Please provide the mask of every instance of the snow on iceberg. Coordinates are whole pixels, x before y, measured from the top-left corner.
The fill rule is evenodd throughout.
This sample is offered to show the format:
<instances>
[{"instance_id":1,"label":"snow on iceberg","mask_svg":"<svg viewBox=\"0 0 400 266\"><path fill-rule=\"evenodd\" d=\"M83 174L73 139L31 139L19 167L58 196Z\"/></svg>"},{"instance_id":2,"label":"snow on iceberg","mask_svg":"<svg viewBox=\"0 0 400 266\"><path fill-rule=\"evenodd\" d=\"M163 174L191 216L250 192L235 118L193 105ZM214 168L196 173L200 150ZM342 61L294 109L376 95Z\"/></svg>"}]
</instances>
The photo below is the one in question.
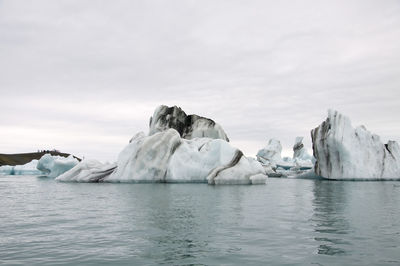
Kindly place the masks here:
<instances>
[{"instance_id":1,"label":"snow on iceberg","mask_svg":"<svg viewBox=\"0 0 400 266\"><path fill-rule=\"evenodd\" d=\"M71 155L67 157L57 156L53 156L49 154L44 154L40 159L37 164L37 169L41 171L41 172L49 177L53 178L58 176L74 167L76 165L77 165L79 161Z\"/></svg>"},{"instance_id":2,"label":"snow on iceberg","mask_svg":"<svg viewBox=\"0 0 400 266\"><path fill-rule=\"evenodd\" d=\"M40 175L41 173L42 172L37 169L38 160L31 160L33 161L27 163L23 165L17 165L13 166L7 165L0 166L0 174L7 175Z\"/></svg>"},{"instance_id":3,"label":"snow on iceberg","mask_svg":"<svg viewBox=\"0 0 400 266\"><path fill-rule=\"evenodd\" d=\"M327 119L320 125L311 131L314 157L316 158L315 173L319 176L330 179L378 180L393 179L400 179L400 149L398 143L394 141L389 141L386 145L381 142L380 137L368 131L364 126L352 127L350 119L336 111L329 110Z\"/></svg>"},{"instance_id":4,"label":"snow on iceberg","mask_svg":"<svg viewBox=\"0 0 400 266\"><path fill-rule=\"evenodd\" d=\"M141 132L137 134L130 140L128 145L121 151L115 164L104 164L91 160L85 160L80 163L70 170L59 176L56 180L66 182L70 181L79 182L160 182L165 183L184 182L217 184L265 184L267 177L266 172L259 162L253 159L245 157L240 150L231 146L227 141L226 135L222 128L211 120L194 115L188 116L178 107L159 106L150 121L150 131L148 136Z\"/></svg>"},{"instance_id":5,"label":"snow on iceberg","mask_svg":"<svg viewBox=\"0 0 400 266\"><path fill-rule=\"evenodd\" d=\"M221 126L212 120L208 118L203 117L196 115L188 115L180 108L176 106L170 107L164 105L160 105L155 111L153 115L150 119L150 124L149 135L164 131L170 128L173 128L178 131L181 137L187 139L200 138L204 137L216 139L222 139L228 142L230 142L225 132Z\"/></svg>"}]
</instances>

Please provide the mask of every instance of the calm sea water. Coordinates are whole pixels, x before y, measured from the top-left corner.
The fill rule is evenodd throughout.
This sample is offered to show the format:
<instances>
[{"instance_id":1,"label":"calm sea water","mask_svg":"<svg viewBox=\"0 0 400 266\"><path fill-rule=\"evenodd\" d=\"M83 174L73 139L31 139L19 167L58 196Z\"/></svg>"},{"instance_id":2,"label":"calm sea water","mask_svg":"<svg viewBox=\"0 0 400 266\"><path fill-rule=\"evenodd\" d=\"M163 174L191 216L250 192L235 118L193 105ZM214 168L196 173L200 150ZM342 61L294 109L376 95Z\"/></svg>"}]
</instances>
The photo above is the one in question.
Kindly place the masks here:
<instances>
[{"instance_id":1,"label":"calm sea water","mask_svg":"<svg viewBox=\"0 0 400 266\"><path fill-rule=\"evenodd\" d=\"M315 180L269 179L266 186L211 186L204 184L94 184L60 183L48 179L31 176L0 176L0 264L11 265L152 265L156 264L175 265L384 265L400 265L400 182L342 182Z\"/></svg>"}]
</instances>

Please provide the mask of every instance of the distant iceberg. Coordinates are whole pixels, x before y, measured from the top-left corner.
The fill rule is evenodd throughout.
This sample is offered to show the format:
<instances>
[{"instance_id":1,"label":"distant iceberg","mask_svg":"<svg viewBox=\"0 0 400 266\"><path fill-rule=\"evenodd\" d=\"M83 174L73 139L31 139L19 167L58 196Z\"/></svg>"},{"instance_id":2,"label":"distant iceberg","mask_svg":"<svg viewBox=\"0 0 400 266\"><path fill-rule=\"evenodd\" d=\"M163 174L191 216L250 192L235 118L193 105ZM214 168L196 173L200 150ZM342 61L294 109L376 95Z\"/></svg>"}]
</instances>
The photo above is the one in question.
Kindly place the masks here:
<instances>
[{"instance_id":1,"label":"distant iceberg","mask_svg":"<svg viewBox=\"0 0 400 266\"><path fill-rule=\"evenodd\" d=\"M267 145L263 148L258 151L256 156L257 160L265 166L267 167L276 168L276 164L282 161L281 153L282 151L282 146L279 140L275 139L270 139Z\"/></svg>"},{"instance_id":2,"label":"distant iceberg","mask_svg":"<svg viewBox=\"0 0 400 266\"><path fill-rule=\"evenodd\" d=\"M23 165L18 165L14 166L6 165L0 166L0 174L7 175L40 175L41 173L42 172L37 169L38 160L31 160L33 161L27 163Z\"/></svg>"},{"instance_id":3,"label":"distant iceberg","mask_svg":"<svg viewBox=\"0 0 400 266\"><path fill-rule=\"evenodd\" d=\"M50 177L54 178L58 176L71 169L78 164L79 161L71 155L67 157L57 156L53 156L49 154L44 154L37 163L36 167L41 173Z\"/></svg>"},{"instance_id":4,"label":"distant iceberg","mask_svg":"<svg viewBox=\"0 0 400 266\"><path fill-rule=\"evenodd\" d=\"M379 136L371 133L363 126L353 128L349 118L333 110L329 110L327 119L320 125L311 131L314 155L316 159L315 170L316 174L325 178L332 179L383 180L400 179L400 149L398 143L394 141L390 141L386 144L382 143Z\"/></svg>"},{"instance_id":5,"label":"distant iceberg","mask_svg":"<svg viewBox=\"0 0 400 266\"><path fill-rule=\"evenodd\" d=\"M267 177L266 172L259 162L253 159L245 157L239 149L233 147L228 143L228 139L222 127L210 119L194 115L188 116L178 107L159 106L150 121L150 130L148 136L141 132L135 135L121 152L115 164L102 164L96 161L84 160L73 168L55 179L59 181L71 182L150 182L173 183L179 182L206 183L215 185L224 184L265 184Z\"/></svg>"},{"instance_id":6,"label":"distant iceberg","mask_svg":"<svg viewBox=\"0 0 400 266\"><path fill-rule=\"evenodd\" d=\"M268 175L272 177L281 177L296 176L304 173L304 171L312 169L314 165L314 160L312 156L308 154L308 153L302 142L303 137L297 137L294 144L293 149L294 153L293 158L287 157L281 157L282 146L279 140L275 139L270 139L265 147L259 150L256 156L258 161L260 162L267 172Z\"/></svg>"}]
</instances>

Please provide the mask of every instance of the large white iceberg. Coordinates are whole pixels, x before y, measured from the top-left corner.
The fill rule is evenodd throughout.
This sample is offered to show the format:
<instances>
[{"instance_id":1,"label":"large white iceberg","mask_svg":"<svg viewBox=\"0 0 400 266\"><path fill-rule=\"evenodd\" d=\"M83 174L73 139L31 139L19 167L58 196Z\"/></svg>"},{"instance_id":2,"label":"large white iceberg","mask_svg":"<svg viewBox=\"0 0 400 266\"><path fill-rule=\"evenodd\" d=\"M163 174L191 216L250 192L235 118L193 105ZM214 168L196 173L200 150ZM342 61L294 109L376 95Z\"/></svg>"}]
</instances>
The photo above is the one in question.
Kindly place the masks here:
<instances>
[{"instance_id":1,"label":"large white iceberg","mask_svg":"<svg viewBox=\"0 0 400 266\"><path fill-rule=\"evenodd\" d=\"M245 157L241 151L233 147L227 142L221 139L197 138L189 140L181 138L179 133L173 128L147 136L138 133L120 153L116 164L105 165L98 162L85 160L69 171L60 176L55 180L62 181L91 182L156 182L167 183L184 182L218 184L264 184L267 178L264 168L255 160Z\"/></svg>"},{"instance_id":2,"label":"large white iceberg","mask_svg":"<svg viewBox=\"0 0 400 266\"><path fill-rule=\"evenodd\" d=\"M394 141L389 141L386 145L381 142L380 137L368 131L364 126L352 127L350 119L333 110L329 110L327 119L320 125L311 132L313 144L314 157L316 158L315 173L320 176L330 179L359 179L373 180L400 179L400 149L398 144Z\"/></svg>"},{"instance_id":3,"label":"large white iceberg","mask_svg":"<svg viewBox=\"0 0 400 266\"><path fill-rule=\"evenodd\" d=\"M71 181L80 182L158 182L165 183L184 182L216 184L264 184L268 176L260 163L253 159L245 157L239 149L232 147L229 143L223 128L210 119L194 115L187 116L179 107L159 106L150 121L150 130L148 136L141 132L137 134L130 140L128 145L121 151L115 164L104 164L91 160L85 160L80 163L70 170L59 176L56 180L67 182Z\"/></svg>"},{"instance_id":4,"label":"large white iceberg","mask_svg":"<svg viewBox=\"0 0 400 266\"><path fill-rule=\"evenodd\" d=\"M41 173L42 172L37 169L38 160L31 160L33 161L27 163L23 165L17 165L13 166L7 165L0 166L0 174L7 175L40 175Z\"/></svg>"},{"instance_id":5,"label":"large white iceberg","mask_svg":"<svg viewBox=\"0 0 400 266\"><path fill-rule=\"evenodd\" d=\"M40 159L37 164L37 169L41 171L43 174L48 176L54 178L58 176L71 169L78 164L79 161L71 155L67 157L57 156L53 156L49 154L44 154Z\"/></svg>"}]
</instances>

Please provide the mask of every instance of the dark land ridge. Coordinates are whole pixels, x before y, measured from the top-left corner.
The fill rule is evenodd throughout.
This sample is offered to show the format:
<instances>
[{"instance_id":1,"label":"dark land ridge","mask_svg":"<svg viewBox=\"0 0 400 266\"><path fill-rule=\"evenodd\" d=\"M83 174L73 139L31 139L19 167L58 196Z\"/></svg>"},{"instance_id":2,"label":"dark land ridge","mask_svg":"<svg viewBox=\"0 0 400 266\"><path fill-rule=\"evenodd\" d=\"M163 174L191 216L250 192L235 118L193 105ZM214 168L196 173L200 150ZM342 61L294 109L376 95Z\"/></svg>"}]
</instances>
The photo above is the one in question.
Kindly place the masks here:
<instances>
[{"instance_id":1,"label":"dark land ridge","mask_svg":"<svg viewBox=\"0 0 400 266\"><path fill-rule=\"evenodd\" d=\"M68 157L70 154L57 151L53 150L46 150L42 151L29 153L9 154L0 154L0 166L5 165L9 165L13 166L18 165L22 165L27 163L35 159L38 160L45 154L50 154L54 156L56 155L64 157ZM77 159L81 162L81 159L75 156L73 157Z\"/></svg>"}]
</instances>

